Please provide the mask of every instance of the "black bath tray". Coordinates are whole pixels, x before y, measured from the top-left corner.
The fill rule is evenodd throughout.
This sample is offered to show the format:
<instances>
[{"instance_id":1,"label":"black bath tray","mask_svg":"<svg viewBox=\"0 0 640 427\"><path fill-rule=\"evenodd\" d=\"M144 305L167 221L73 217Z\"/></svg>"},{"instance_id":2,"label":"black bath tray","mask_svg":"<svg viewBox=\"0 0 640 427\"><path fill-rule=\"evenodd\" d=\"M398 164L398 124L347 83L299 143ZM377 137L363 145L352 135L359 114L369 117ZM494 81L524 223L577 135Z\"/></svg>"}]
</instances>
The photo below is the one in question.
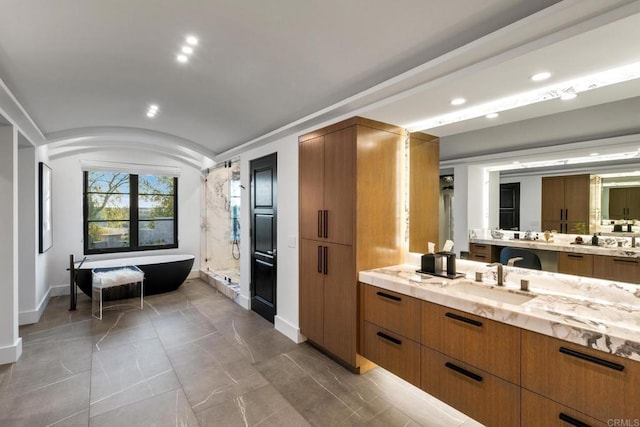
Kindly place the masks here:
<instances>
[{"instance_id":1,"label":"black bath tray","mask_svg":"<svg viewBox=\"0 0 640 427\"><path fill-rule=\"evenodd\" d=\"M453 275L442 274L424 271L422 270L416 270L417 274L418 273L439 277L451 279L454 279L466 277L467 276L463 273L456 273Z\"/></svg>"}]
</instances>

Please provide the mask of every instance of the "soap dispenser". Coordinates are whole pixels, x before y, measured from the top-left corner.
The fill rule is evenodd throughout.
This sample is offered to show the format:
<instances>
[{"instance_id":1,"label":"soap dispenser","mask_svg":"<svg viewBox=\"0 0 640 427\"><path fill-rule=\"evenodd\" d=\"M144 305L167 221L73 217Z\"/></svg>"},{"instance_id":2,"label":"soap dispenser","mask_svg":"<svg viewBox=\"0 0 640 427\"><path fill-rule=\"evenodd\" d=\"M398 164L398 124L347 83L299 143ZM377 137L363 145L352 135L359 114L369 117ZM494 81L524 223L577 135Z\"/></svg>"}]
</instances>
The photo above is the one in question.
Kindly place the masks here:
<instances>
[{"instance_id":1,"label":"soap dispenser","mask_svg":"<svg viewBox=\"0 0 640 427\"><path fill-rule=\"evenodd\" d=\"M593 246L598 246L599 244L599 240L596 232L593 236L591 242Z\"/></svg>"}]
</instances>

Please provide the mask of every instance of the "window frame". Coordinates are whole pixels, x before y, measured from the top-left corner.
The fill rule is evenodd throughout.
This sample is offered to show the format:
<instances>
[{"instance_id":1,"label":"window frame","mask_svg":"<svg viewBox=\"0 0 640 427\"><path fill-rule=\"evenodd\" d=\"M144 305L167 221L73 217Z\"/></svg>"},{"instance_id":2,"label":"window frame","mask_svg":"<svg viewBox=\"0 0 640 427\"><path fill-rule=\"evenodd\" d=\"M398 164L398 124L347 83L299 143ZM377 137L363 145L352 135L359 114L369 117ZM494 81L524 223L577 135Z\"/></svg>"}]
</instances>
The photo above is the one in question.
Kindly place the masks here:
<instances>
[{"instance_id":1,"label":"window frame","mask_svg":"<svg viewBox=\"0 0 640 427\"><path fill-rule=\"evenodd\" d=\"M89 248L89 233L88 190L88 176L91 171L85 170L83 173L83 239L84 255L135 252L155 250L175 249L179 247L178 242L178 177L173 176L173 196L174 200L173 207L174 213L173 220L174 224L173 229L173 243L166 245L140 246L139 243L139 196L138 179L139 175L148 175L163 176L162 174L146 173L139 174L135 173L128 173L129 177L129 221L130 225L129 230L129 247L124 247L104 248L96 249Z\"/></svg>"}]
</instances>

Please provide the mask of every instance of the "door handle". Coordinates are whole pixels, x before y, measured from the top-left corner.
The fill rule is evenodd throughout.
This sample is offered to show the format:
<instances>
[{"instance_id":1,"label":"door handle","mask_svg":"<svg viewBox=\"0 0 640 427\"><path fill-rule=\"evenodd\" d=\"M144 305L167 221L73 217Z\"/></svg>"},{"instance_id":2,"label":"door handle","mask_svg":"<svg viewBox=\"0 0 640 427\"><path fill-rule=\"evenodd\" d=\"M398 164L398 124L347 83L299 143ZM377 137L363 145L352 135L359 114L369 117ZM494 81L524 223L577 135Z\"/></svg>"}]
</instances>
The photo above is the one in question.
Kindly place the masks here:
<instances>
[{"instance_id":1,"label":"door handle","mask_svg":"<svg viewBox=\"0 0 640 427\"><path fill-rule=\"evenodd\" d=\"M274 250L268 250L267 253L269 255L275 256L277 253L277 249L272 249Z\"/></svg>"},{"instance_id":2,"label":"door handle","mask_svg":"<svg viewBox=\"0 0 640 427\"><path fill-rule=\"evenodd\" d=\"M322 246L318 245L320 246L317 246L317 272L321 274L322 274L322 263L323 255Z\"/></svg>"},{"instance_id":3,"label":"door handle","mask_svg":"<svg viewBox=\"0 0 640 427\"><path fill-rule=\"evenodd\" d=\"M322 210L318 210L317 213L317 237L322 237L322 214Z\"/></svg>"},{"instance_id":4,"label":"door handle","mask_svg":"<svg viewBox=\"0 0 640 427\"><path fill-rule=\"evenodd\" d=\"M323 255L324 261L323 270L323 274L327 275L328 273L328 248L326 245L324 248Z\"/></svg>"},{"instance_id":5,"label":"door handle","mask_svg":"<svg viewBox=\"0 0 640 427\"><path fill-rule=\"evenodd\" d=\"M563 209L560 209L560 220L563 220Z\"/></svg>"},{"instance_id":6,"label":"door handle","mask_svg":"<svg viewBox=\"0 0 640 427\"><path fill-rule=\"evenodd\" d=\"M328 210L324 210L324 238L328 238Z\"/></svg>"}]
</instances>

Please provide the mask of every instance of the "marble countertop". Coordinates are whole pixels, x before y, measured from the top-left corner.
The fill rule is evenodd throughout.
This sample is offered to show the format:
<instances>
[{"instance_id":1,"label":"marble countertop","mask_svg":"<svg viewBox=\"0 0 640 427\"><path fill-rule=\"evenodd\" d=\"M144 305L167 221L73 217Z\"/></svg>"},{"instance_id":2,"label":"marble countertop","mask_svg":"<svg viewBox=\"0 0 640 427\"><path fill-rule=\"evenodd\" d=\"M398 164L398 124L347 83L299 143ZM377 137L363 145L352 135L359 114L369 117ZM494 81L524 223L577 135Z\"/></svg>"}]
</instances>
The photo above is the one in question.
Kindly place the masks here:
<instances>
[{"instance_id":1,"label":"marble countertop","mask_svg":"<svg viewBox=\"0 0 640 427\"><path fill-rule=\"evenodd\" d=\"M605 246L594 246L590 244L579 244L548 242L541 240L529 240L513 239L507 240L503 239L483 238L471 238L468 242L474 243L514 247L572 253L602 255L609 256L633 258L640 258L640 248Z\"/></svg>"},{"instance_id":2,"label":"marble countertop","mask_svg":"<svg viewBox=\"0 0 640 427\"><path fill-rule=\"evenodd\" d=\"M400 265L359 272L359 278L361 282L414 297L543 334L640 362L640 286L555 273L544 272L505 266L505 287L497 288L495 284L495 267L491 268L482 263L466 260L457 260L457 271L465 273L466 277L453 280L417 273L415 265ZM496 292L512 294L504 298L484 297L480 295ZM520 279L529 280L529 292L520 291ZM483 272L483 282L474 282L475 272ZM526 299L533 298L525 302L505 302L513 299Z\"/></svg>"}]
</instances>

